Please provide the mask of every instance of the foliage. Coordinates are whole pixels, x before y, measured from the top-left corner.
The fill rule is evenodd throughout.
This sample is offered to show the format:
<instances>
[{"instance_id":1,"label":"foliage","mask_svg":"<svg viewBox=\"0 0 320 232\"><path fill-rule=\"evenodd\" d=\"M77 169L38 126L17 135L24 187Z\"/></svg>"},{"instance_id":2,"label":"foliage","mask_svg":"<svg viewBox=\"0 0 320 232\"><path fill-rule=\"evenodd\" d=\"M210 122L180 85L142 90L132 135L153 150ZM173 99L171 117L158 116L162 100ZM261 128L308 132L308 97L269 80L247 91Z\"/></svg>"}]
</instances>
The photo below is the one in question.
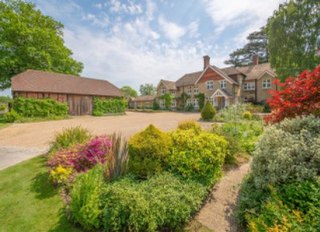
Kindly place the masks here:
<instances>
[{"instance_id":1,"label":"foliage","mask_svg":"<svg viewBox=\"0 0 320 232\"><path fill-rule=\"evenodd\" d=\"M12 110L4 114L4 121L10 123L14 122L15 121L20 119L21 117L16 111L12 109Z\"/></svg>"},{"instance_id":2,"label":"foliage","mask_svg":"<svg viewBox=\"0 0 320 232\"><path fill-rule=\"evenodd\" d=\"M249 120L253 119L252 118L252 115L250 111L245 111L242 115L243 118Z\"/></svg>"},{"instance_id":3,"label":"foliage","mask_svg":"<svg viewBox=\"0 0 320 232\"><path fill-rule=\"evenodd\" d=\"M207 101L204 106L202 110L201 111L201 116L203 120L212 120L216 113L216 110L215 109L209 101Z\"/></svg>"},{"instance_id":4,"label":"foliage","mask_svg":"<svg viewBox=\"0 0 320 232\"><path fill-rule=\"evenodd\" d=\"M59 184L63 184L67 182L71 175L73 171L72 168L64 167L63 167L60 165L58 165L58 166L50 170L50 177L52 181L53 182Z\"/></svg>"},{"instance_id":5,"label":"foliage","mask_svg":"<svg viewBox=\"0 0 320 232\"><path fill-rule=\"evenodd\" d=\"M168 135L156 128L152 125L149 125L145 130L139 133L134 135L129 141L129 164L129 171L134 174L141 178L145 178L161 172L164 168L164 162L168 155L170 150L171 145L171 141Z\"/></svg>"},{"instance_id":6,"label":"foliage","mask_svg":"<svg viewBox=\"0 0 320 232\"><path fill-rule=\"evenodd\" d=\"M255 177L255 184L258 186L264 186L269 183L274 184L278 184L287 183L315 178L320 172L320 120L312 116L308 116L310 117L298 118L290 120L286 119L279 124L267 128L261 139L257 145L254 155L252 168L252 172Z\"/></svg>"},{"instance_id":7,"label":"foliage","mask_svg":"<svg viewBox=\"0 0 320 232\"><path fill-rule=\"evenodd\" d=\"M187 99L191 98L189 97L191 96L186 93L184 92L183 91L179 97L180 102L181 100L181 104L183 107L187 107L186 106Z\"/></svg>"},{"instance_id":8,"label":"foliage","mask_svg":"<svg viewBox=\"0 0 320 232\"><path fill-rule=\"evenodd\" d=\"M252 103L246 103L245 106L246 110L252 114L255 113L260 113L264 112L265 104L264 105L261 101L260 103L250 104Z\"/></svg>"},{"instance_id":9,"label":"foliage","mask_svg":"<svg viewBox=\"0 0 320 232\"><path fill-rule=\"evenodd\" d=\"M59 102L55 100L51 99L40 99L26 98L18 97L20 98L15 98L13 101L13 108L21 117L32 118L48 118L52 116L59 116L66 117L68 113L68 108L67 104Z\"/></svg>"},{"instance_id":10,"label":"foliage","mask_svg":"<svg viewBox=\"0 0 320 232\"><path fill-rule=\"evenodd\" d=\"M111 183L105 186L104 190L103 199L104 210L103 211L103 226L105 231L156 231L165 229L170 231L174 231L182 227L199 208L203 198L206 194L206 189L199 183L182 181L173 175L168 173L164 173L158 176L154 176L147 180L142 182L138 182L132 178L126 177L116 182Z\"/></svg>"},{"instance_id":11,"label":"foliage","mask_svg":"<svg viewBox=\"0 0 320 232\"><path fill-rule=\"evenodd\" d=\"M194 107L193 104L190 103L185 106L185 111L190 112L194 111Z\"/></svg>"},{"instance_id":12,"label":"foliage","mask_svg":"<svg viewBox=\"0 0 320 232\"><path fill-rule=\"evenodd\" d=\"M129 86L125 85L126 86L121 87L121 89L120 89L123 95L126 99L129 99L131 97L137 97L138 95L137 91Z\"/></svg>"},{"instance_id":13,"label":"foliage","mask_svg":"<svg viewBox=\"0 0 320 232\"><path fill-rule=\"evenodd\" d=\"M224 62L226 64L231 64L234 66L241 66L250 65L252 64L253 56L258 54L259 58L259 63L264 63L268 62L268 50L267 52L268 38L266 33L266 29L263 27L258 31L257 31L250 33L247 37L248 43L244 45L244 47L236 50L229 54L229 59Z\"/></svg>"},{"instance_id":14,"label":"foliage","mask_svg":"<svg viewBox=\"0 0 320 232\"><path fill-rule=\"evenodd\" d=\"M247 104L233 104L222 109L215 115L214 119L218 121L237 121L242 119L242 117L243 113L247 111Z\"/></svg>"},{"instance_id":15,"label":"foliage","mask_svg":"<svg viewBox=\"0 0 320 232\"><path fill-rule=\"evenodd\" d=\"M170 170L180 175L185 178L195 180L205 184L211 184L218 179L221 173L221 169L225 156L227 145L226 140L222 137L217 135L204 132L198 134L193 130L178 130L170 134L173 142L172 149L167 161Z\"/></svg>"},{"instance_id":16,"label":"foliage","mask_svg":"<svg viewBox=\"0 0 320 232\"><path fill-rule=\"evenodd\" d=\"M140 93L142 96L151 95L155 95L156 93L156 88L153 84L149 84L148 83L140 85L140 90L139 88Z\"/></svg>"},{"instance_id":17,"label":"foliage","mask_svg":"<svg viewBox=\"0 0 320 232\"><path fill-rule=\"evenodd\" d=\"M276 69L277 76L283 80L290 76L296 76L305 69L314 69L320 62L320 56L316 54L320 46L319 33L320 35L320 21L319 17L320 11L320 6L317 0L291 0L280 5L278 10L274 12L273 16L269 18L267 25L267 32L269 41L268 48L270 56L270 62L272 67Z\"/></svg>"},{"instance_id":18,"label":"foliage","mask_svg":"<svg viewBox=\"0 0 320 232\"><path fill-rule=\"evenodd\" d=\"M72 58L72 51L65 46L63 39L63 25L52 18L44 15L38 10L34 4L25 2L21 0L6 0L0 2L0 52L1 56L0 69L0 89L5 89L11 86L11 77L27 69L45 70L63 73L79 75L83 68L83 64L77 61Z\"/></svg>"},{"instance_id":19,"label":"foliage","mask_svg":"<svg viewBox=\"0 0 320 232\"><path fill-rule=\"evenodd\" d=\"M320 116L320 65L311 72L305 71L300 74L297 78L287 78L284 84L280 84L281 89L277 91L272 91L272 97L268 100L268 104L271 106L272 112L270 116L266 117L266 121L271 123L275 123L280 121L286 118L293 118L296 116L312 114Z\"/></svg>"},{"instance_id":20,"label":"foliage","mask_svg":"<svg viewBox=\"0 0 320 232\"><path fill-rule=\"evenodd\" d=\"M164 100L165 108L165 109L169 110L170 109L172 104L172 100L174 99L174 95L173 95L170 93L165 93L164 95L160 96L161 97L159 98Z\"/></svg>"},{"instance_id":21,"label":"foliage","mask_svg":"<svg viewBox=\"0 0 320 232\"><path fill-rule=\"evenodd\" d=\"M12 99L8 96L0 96L0 103L6 104L10 103Z\"/></svg>"},{"instance_id":22,"label":"foliage","mask_svg":"<svg viewBox=\"0 0 320 232\"><path fill-rule=\"evenodd\" d=\"M6 105L0 104L0 111L2 111L6 110L7 106L6 108Z\"/></svg>"},{"instance_id":23,"label":"foliage","mask_svg":"<svg viewBox=\"0 0 320 232\"><path fill-rule=\"evenodd\" d=\"M102 99L98 97L94 97L93 102L93 110L92 114L95 116L102 116L109 113L124 113L127 105L127 103L124 99L120 98L106 99L102 100Z\"/></svg>"},{"instance_id":24,"label":"foliage","mask_svg":"<svg viewBox=\"0 0 320 232\"><path fill-rule=\"evenodd\" d=\"M91 230L101 228L102 205L100 201L100 196L102 192L103 180L103 168L101 165L97 165L96 167L86 173L80 174L76 179L71 189L70 194L70 199L69 208L71 215L72 219L82 225L86 230Z\"/></svg>"},{"instance_id":25,"label":"foliage","mask_svg":"<svg viewBox=\"0 0 320 232\"><path fill-rule=\"evenodd\" d=\"M203 93L199 93L195 95L195 97L198 101L198 103L200 111L201 111L204 106L205 102L205 95Z\"/></svg>"},{"instance_id":26,"label":"foliage","mask_svg":"<svg viewBox=\"0 0 320 232\"><path fill-rule=\"evenodd\" d=\"M51 145L50 151L51 153L58 150L69 148L77 144L82 144L89 140L91 136L90 132L86 129L83 128L79 126L75 127L73 127L65 129L61 132L55 135L55 137Z\"/></svg>"},{"instance_id":27,"label":"foliage","mask_svg":"<svg viewBox=\"0 0 320 232\"><path fill-rule=\"evenodd\" d=\"M156 101L158 100L154 100L153 103L152 109L155 110L159 110L160 108L160 106L158 102Z\"/></svg>"},{"instance_id":28,"label":"foliage","mask_svg":"<svg viewBox=\"0 0 320 232\"><path fill-rule=\"evenodd\" d=\"M190 120L188 121L180 122L178 125L178 129L183 130L193 130L196 134L200 134L202 131L201 127L197 122Z\"/></svg>"}]
</instances>

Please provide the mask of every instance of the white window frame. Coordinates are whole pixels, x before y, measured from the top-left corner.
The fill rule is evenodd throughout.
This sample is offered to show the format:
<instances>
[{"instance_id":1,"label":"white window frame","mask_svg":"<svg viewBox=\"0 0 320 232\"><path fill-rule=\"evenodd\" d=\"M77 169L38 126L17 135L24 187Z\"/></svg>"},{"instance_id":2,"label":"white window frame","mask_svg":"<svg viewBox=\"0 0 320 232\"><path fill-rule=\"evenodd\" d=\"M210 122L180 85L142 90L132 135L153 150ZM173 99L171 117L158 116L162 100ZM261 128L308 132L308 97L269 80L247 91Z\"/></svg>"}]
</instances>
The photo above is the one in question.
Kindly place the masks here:
<instances>
[{"instance_id":1,"label":"white window frame","mask_svg":"<svg viewBox=\"0 0 320 232\"><path fill-rule=\"evenodd\" d=\"M244 83L244 90L247 91L255 90L255 82L248 82Z\"/></svg>"},{"instance_id":2,"label":"white window frame","mask_svg":"<svg viewBox=\"0 0 320 232\"><path fill-rule=\"evenodd\" d=\"M196 109L197 108L199 107L198 100L196 97L193 101L193 105Z\"/></svg>"},{"instance_id":3,"label":"white window frame","mask_svg":"<svg viewBox=\"0 0 320 232\"><path fill-rule=\"evenodd\" d=\"M192 87L190 86L188 87L187 88L187 94L190 95L192 94Z\"/></svg>"},{"instance_id":4,"label":"white window frame","mask_svg":"<svg viewBox=\"0 0 320 232\"><path fill-rule=\"evenodd\" d=\"M262 88L265 89L271 89L271 79L266 79L262 81Z\"/></svg>"},{"instance_id":5,"label":"white window frame","mask_svg":"<svg viewBox=\"0 0 320 232\"><path fill-rule=\"evenodd\" d=\"M194 95L199 94L199 90L198 87L194 87Z\"/></svg>"},{"instance_id":6,"label":"white window frame","mask_svg":"<svg viewBox=\"0 0 320 232\"><path fill-rule=\"evenodd\" d=\"M176 100L174 98L172 101L171 107L174 108L176 107Z\"/></svg>"},{"instance_id":7,"label":"white window frame","mask_svg":"<svg viewBox=\"0 0 320 232\"><path fill-rule=\"evenodd\" d=\"M207 90L213 90L214 86L214 84L213 80L208 80L210 81L206 81L206 86Z\"/></svg>"},{"instance_id":8,"label":"white window frame","mask_svg":"<svg viewBox=\"0 0 320 232\"><path fill-rule=\"evenodd\" d=\"M160 99L160 103L159 101L160 105L161 110L162 109L165 108L164 99Z\"/></svg>"},{"instance_id":9,"label":"white window frame","mask_svg":"<svg viewBox=\"0 0 320 232\"><path fill-rule=\"evenodd\" d=\"M226 89L226 80L221 80L220 83L220 88L222 89Z\"/></svg>"},{"instance_id":10,"label":"white window frame","mask_svg":"<svg viewBox=\"0 0 320 232\"><path fill-rule=\"evenodd\" d=\"M162 96L163 95L166 93L166 89L165 88L161 88L160 92Z\"/></svg>"}]
</instances>

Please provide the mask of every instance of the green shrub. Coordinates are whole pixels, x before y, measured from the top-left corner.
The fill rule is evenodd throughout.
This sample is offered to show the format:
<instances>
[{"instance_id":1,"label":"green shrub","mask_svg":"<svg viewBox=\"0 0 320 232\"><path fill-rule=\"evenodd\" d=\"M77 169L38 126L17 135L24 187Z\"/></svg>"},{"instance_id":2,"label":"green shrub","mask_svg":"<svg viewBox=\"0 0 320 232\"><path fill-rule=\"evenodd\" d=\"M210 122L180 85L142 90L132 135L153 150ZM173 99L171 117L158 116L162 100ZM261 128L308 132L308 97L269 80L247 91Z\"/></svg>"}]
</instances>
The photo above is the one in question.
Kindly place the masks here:
<instances>
[{"instance_id":1,"label":"green shrub","mask_svg":"<svg viewBox=\"0 0 320 232\"><path fill-rule=\"evenodd\" d=\"M200 125L194 121L190 120L189 121L185 121L180 123L179 122L178 129L183 130L193 130L196 134L200 134L202 130Z\"/></svg>"},{"instance_id":2,"label":"green shrub","mask_svg":"<svg viewBox=\"0 0 320 232\"><path fill-rule=\"evenodd\" d=\"M203 120L212 120L216 113L216 110L215 109L209 101L207 101L204 106L202 110L201 111L201 116Z\"/></svg>"},{"instance_id":3,"label":"green shrub","mask_svg":"<svg viewBox=\"0 0 320 232\"><path fill-rule=\"evenodd\" d=\"M159 110L160 108L160 107L159 103L155 100L154 99L152 109L155 110Z\"/></svg>"},{"instance_id":4,"label":"green shrub","mask_svg":"<svg viewBox=\"0 0 320 232\"><path fill-rule=\"evenodd\" d=\"M133 136L129 141L129 171L134 174L141 178L145 178L153 175L153 174L161 172L164 168L165 160L170 152L171 142L170 137L165 133L156 128L152 124L143 131Z\"/></svg>"},{"instance_id":5,"label":"green shrub","mask_svg":"<svg viewBox=\"0 0 320 232\"><path fill-rule=\"evenodd\" d=\"M97 165L96 167L86 173L78 175L70 191L70 198L69 209L71 214L71 218L76 222L80 224L87 230L91 230L100 228L102 224L102 202L100 201L100 197L102 192L103 180L103 173L104 169L101 165Z\"/></svg>"},{"instance_id":6,"label":"green shrub","mask_svg":"<svg viewBox=\"0 0 320 232\"><path fill-rule=\"evenodd\" d=\"M54 100L52 99L42 99L24 98L20 97L13 100L13 108L17 113L23 117L30 118L34 117L37 118L45 118L57 116L65 117L68 113L68 107L66 103L62 103Z\"/></svg>"},{"instance_id":7,"label":"green shrub","mask_svg":"<svg viewBox=\"0 0 320 232\"><path fill-rule=\"evenodd\" d=\"M185 111L190 112L194 111L194 107L193 104L187 104L185 107Z\"/></svg>"},{"instance_id":8,"label":"green shrub","mask_svg":"<svg viewBox=\"0 0 320 232\"><path fill-rule=\"evenodd\" d=\"M168 159L168 165L171 170L185 178L195 180L208 185L217 180L221 173L221 169L225 156L227 144L226 140L222 137L217 135L203 132L197 135L193 130L178 130L170 134L173 142L172 151Z\"/></svg>"},{"instance_id":9,"label":"green shrub","mask_svg":"<svg viewBox=\"0 0 320 232\"><path fill-rule=\"evenodd\" d=\"M121 113L125 112L127 106L127 102L125 99L119 98L108 99L102 100L102 99L98 97L94 97L93 102L93 110L92 114L95 116L102 116L106 114L113 113Z\"/></svg>"},{"instance_id":10,"label":"green shrub","mask_svg":"<svg viewBox=\"0 0 320 232\"><path fill-rule=\"evenodd\" d=\"M72 147L74 145L78 144L82 144L86 142L90 139L91 135L89 131L79 126L76 127L68 128L57 134L56 135L51 145L50 152L52 152L63 149Z\"/></svg>"},{"instance_id":11,"label":"green shrub","mask_svg":"<svg viewBox=\"0 0 320 232\"><path fill-rule=\"evenodd\" d=\"M12 109L11 111L4 114L4 116L3 116L5 121L9 123L11 123L21 118L21 117L16 111Z\"/></svg>"},{"instance_id":12,"label":"green shrub","mask_svg":"<svg viewBox=\"0 0 320 232\"><path fill-rule=\"evenodd\" d=\"M103 224L105 231L156 231L164 229L171 231L181 228L199 208L206 193L206 188L197 183L181 181L173 175L168 173L164 173L158 176L154 176L147 180L142 182L138 182L128 177L122 179L118 181L106 185L104 189L103 200L104 205Z\"/></svg>"},{"instance_id":13,"label":"green shrub","mask_svg":"<svg viewBox=\"0 0 320 232\"><path fill-rule=\"evenodd\" d=\"M243 118L249 120L253 119L252 118L252 116L251 112L247 111L245 111L242 115Z\"/></svg>"},{"instance_id":14,"label":"green shrub","mask_svg":"<svg viewBox=\"0 0 320 232\"><path fill-rule=\"evenodd\" d=\"M6 108L6 105L0 104L0 111L2 111L6 110L7 106Z\"/></svg>"},{"instance_id":15,"label":"green shrub","mask_svg":"<svg viewBox=\"0 0 320 232\"><path fill-rule=\"evenodd\" d=\"M273 184L279 184L305 180L310 179L314 179L320 172L320 119L312 116L301 118L297 118L290 120L286 119L277 125L267 128L265 132L257 145L256 151L254 153L252 172L255 177L255 182L257 186L264 186L270 183Z\"/></svg>"}]
</instances>

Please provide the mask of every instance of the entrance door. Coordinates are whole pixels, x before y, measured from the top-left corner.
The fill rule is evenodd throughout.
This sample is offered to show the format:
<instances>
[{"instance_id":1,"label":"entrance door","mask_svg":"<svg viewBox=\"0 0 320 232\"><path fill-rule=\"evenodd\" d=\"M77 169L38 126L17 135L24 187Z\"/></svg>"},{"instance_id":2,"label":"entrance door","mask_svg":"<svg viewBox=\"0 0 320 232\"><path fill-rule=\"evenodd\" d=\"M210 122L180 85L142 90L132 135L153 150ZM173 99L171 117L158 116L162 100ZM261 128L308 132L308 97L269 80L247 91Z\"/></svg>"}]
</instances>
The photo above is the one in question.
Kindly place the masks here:
<instances>
[{"instance_id":1,"label":"entrance door","mask_svg":"<svg viewBox=\"0 0 320 232\"><path fill-rule=\"evenodd\" d=\"M217 104L217 108L220 109L224 108L225 106L225 97L221 96L217 97L216 96Z\"/></svg>"},{"instance_id":2,"label":"entrance door","mask_svg":"<svg viewBox=\"0 0 320 232\"><path fill-rule=\"evenodd\" d=\"M88 115L92 114L92 97L88 96L70 95L68 95L68 99L69 113L71 115Z\"/></svg>"}]
</instances>

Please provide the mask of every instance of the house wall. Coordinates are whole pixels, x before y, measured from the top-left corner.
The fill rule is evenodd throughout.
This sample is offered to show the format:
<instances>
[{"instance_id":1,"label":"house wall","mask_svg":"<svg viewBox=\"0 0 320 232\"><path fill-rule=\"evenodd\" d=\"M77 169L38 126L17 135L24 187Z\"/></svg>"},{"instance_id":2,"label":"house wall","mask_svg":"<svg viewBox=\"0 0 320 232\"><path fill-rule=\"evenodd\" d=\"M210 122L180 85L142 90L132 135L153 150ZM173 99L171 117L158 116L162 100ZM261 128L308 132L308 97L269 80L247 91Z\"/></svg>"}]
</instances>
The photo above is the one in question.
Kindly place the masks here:
<instances>
[{"instance_id":1,"label":"house wall","mask_svg":"<svg viewBox=\"0 0 320 232\"><path fill-rule=\"evenodd\" d=\"M153 106L153 101L132 101L131 103L130 101L130 106L135 109L151 109Z\"/></svg>"},{"instance_id":2,"label":"house wall","mask_svg":"<svg viewBox=\"0 0 320 232\"><path fill-rule=\"evenodd\" d=\"M269 92L271 90L276 90L276 85L272 82L274 81L274 77L273 77L268 74L264 74L258 81L257 79L257 101L259 102L264 101L270 97L271 96ZM271 79L271 88L269 89L263 89L262 86L263 80L267 80L265 79Z\"/></svg>"},{"instance_id":3,"label":"house wall","mask_svg":"<svg viewBox=\"0 0 320 232\"><path fill-rule=\"evenodd\" d=\"M242 88L241 93L241 98L242 102L250 101L255 102L256 100L256 96L257 86L255 86L255 90L244 90L244 84L240 87ZM249 81L244 81L244 83L255 83L255 80L251 80Z\"/></svg>"}]
</instances>

